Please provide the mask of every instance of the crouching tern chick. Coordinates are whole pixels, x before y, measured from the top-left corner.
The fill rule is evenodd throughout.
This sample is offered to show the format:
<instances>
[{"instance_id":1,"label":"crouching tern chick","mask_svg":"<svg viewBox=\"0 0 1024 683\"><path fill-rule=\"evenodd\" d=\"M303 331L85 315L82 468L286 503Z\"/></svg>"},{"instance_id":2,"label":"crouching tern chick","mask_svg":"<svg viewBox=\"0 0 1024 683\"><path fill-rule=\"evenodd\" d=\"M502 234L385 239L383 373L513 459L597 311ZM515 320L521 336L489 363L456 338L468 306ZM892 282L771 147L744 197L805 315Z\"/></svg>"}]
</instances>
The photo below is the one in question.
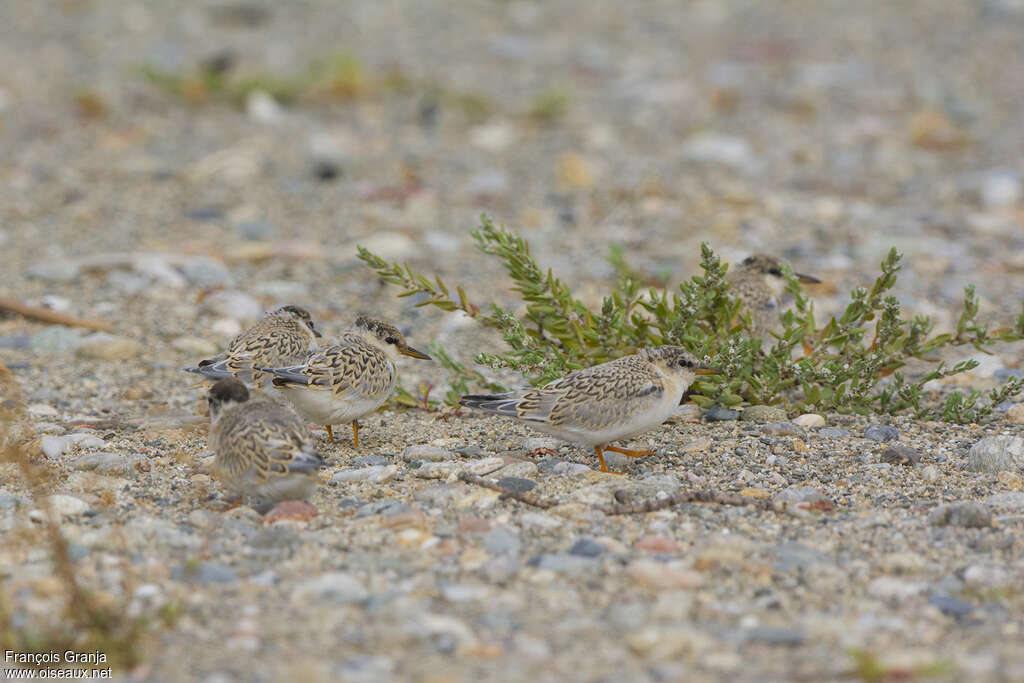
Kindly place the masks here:
<instances>
[{"instance_id":1,"label":"crouching tern chick","mask_svg":"<svg viewBox=\"0 0 1024 683\"><path fill-rule=\"evenodd\" d=\"M306 425L290 408L262 395L252 395L242 382L234 378L224 378L215 383L208 392L211 424L207 442L214 454L213 473L222 486L237 497L233 507L245 500L261 505L288 500L304 500L310 497L316 488L318 471L323 463L312 442Z\"/></svg>"},{"instance_id":2,"label":"crouching tern chick","mask_svg":"<svg viewBox=\"0 0 1024 683\"><path fill-rule=\"evenodd\" d=\"M459 400L462 405L514 418L536 430L593 449L603 472L609 472L603 456L604 451L619 452L631 458L654 454L649 450L634 451L607 444L646 432L660 425L677 409L683 395L698 375L715 374L716 370L700 363L696 357L680 346L659 346L640 350L635 354L571 373L542 387L522 389L502 394L464 396Z\"/></svg>"}]
</instances>

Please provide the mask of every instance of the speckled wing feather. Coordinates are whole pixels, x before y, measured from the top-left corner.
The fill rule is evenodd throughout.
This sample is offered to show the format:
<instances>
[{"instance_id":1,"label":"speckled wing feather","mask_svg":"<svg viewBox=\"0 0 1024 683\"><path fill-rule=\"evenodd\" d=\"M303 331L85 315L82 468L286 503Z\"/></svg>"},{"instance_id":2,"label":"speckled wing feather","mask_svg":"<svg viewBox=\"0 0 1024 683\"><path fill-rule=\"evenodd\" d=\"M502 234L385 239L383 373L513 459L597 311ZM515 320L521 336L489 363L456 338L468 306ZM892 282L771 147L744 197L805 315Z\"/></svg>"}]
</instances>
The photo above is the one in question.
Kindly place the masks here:
<instances>
[{"instance_id":1,"label":"speckled wing feather","mask_svg":"<svg viewBox=\"0 0 1024 683\"><path fill-rule=\"evenodd\" d=\"M237 479L245 475L249 468L263 482L273 477L291 474L313 474L323 463L310 441L308 431L301 419L290 410L268 399L253 398L245 404L244 408L227 415L216 425L218 450L217 467L224 471L229 479Z\"/></svg>"},{"instance_id":2,"label":"speckled wing feather","mask_svg":"<svg viewBox=\"0 0 1024 683\"><path fill-rule=\"evenodd\" d=\"M340 343L311 354L303 365L274 369L275 384L289 383L328 388L338 397L355 396L370 398L389 395L397 379L395 367L383 352L367 343L357 335L343 335Z\"/></svg>"},{"instance_id":3,"label":"speckled wing feather","mask_svg":"<svg viewBox=\"0 0 1024 683\"><path fill-rule=\"evenodd\" d=\"M260 387L267 376L258 368L266 366L275 367L303 363L310 351L310 336L296 321L278 316L268 316L235 337L229 345L227 352L210 359L201 361L197 367L185 369L215 380L233 376Z\"/></svg>"},{"instance_id":4,"label":"speckled wing feather","mask_svg":"<svg viewBox=\"0 0 1024 683\"><path fill-rule=\"evenodd\" d=\"M631 416L651 410L662 398L666 389L661 376L646 362L635 356L628 356L612 362L574 372L542 387L495 395L467 395L460 401L463 405L518 418L526 422L545 422L557 427L578 428L595 431L626 422Z\"/></svg>"}]
</instances>

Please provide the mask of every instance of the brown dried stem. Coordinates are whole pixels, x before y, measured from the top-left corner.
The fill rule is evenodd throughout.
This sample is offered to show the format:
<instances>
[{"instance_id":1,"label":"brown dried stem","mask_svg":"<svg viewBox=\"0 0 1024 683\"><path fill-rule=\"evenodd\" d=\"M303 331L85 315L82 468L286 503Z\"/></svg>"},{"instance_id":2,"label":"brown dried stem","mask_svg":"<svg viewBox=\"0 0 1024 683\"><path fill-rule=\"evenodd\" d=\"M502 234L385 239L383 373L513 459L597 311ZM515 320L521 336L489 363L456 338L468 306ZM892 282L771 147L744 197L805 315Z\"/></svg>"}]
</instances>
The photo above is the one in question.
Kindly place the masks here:
<instances>
[{"instance_id":1,"label":"brown dried stem","mask_svg":"<svg viewBox=\"0 0 1024 683\"><path fill-rule=\"evenodd\" d=\"M0 310L19 314L27 318L51 324L59 324L74 327L80 327L97 331L104 331L108 332L113 330L112 326L108 323L101 321L85 319L60 313L49 309L31 306L10 298L0 297Z\"/></svg>"}]
</instances>

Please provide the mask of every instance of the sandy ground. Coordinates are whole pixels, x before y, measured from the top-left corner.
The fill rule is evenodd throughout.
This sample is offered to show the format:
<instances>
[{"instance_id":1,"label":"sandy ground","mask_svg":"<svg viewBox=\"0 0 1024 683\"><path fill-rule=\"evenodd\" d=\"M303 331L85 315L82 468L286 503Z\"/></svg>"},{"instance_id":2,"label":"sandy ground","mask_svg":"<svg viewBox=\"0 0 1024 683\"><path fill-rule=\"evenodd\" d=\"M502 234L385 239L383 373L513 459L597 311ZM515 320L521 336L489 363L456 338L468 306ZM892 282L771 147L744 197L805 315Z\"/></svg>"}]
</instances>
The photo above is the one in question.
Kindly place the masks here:
<instances>
[{"instance_id":1,"label":"sandy ground","mask_svg":"<svg viewBox=\"0 0 1024 683\"><path fill-rule=\"evenodd\" d=\"M400 300L355 259L356 243L467 288L475 302L516 302L500 265L479 258L468 235L483 211L529 238L537 256L594 305L612 282L608 244L622 245L635 265L679 282L694 273L704 240L731 262L755 251L772 251L827 282L815 295L822 315L842 309L851 286L869 283L891 245L907 258L895 292L910 312L952 326L965 284L976 283L986 319L1002 322L1019 313L1024 291L1024 135L1022 129L1024 6L1012 0L965 3L531 2L175 3L63 1L0 4L0 293L112 325L109 334L0 318L0 356L23 388L30 426L46 441L78 574L86 584L144 614L172 607L177 619L145 640L141 666L122 675L141 680L833 680L862 679L1022 680L1022 551L1024 433L1010 405L984 427L827 415L822 429L769 421L672 421L637 440L659 454L625 464L622 478L599 474L591 455L496 418L387 410L366 419L360 450L315 434L328 461L313 520L266 523L248 507L221 514L222 492L208 474L202 391L180 368L214 353L265 309L284 302L305 305L331 336L364 311L394 320L417 347L440 344L462 362L502 342L463 319ZM0 572L8 598L30 625L54 620L61 590L39 537L39 508L12 467L0 476ZM791 504L788 513L692 504L650 514L606 516L591 505L686 491L703 485ZM229 84L250 76L306 85L295 102L230 96L187 80L210 61L226 64ZM535 509L453 479L465 468L516 481L562 504ZM1021 368L1021 347L1005 346L961 382L984 390ZM402 366L404 386L446 385L438 365L410 361ZM175 94L142 76L144 70L187 77ZM323 64L340 64L332 86L323 85ZM914 450L912 456L885 455L896 444Z\"/></svg>"}]
</instances>

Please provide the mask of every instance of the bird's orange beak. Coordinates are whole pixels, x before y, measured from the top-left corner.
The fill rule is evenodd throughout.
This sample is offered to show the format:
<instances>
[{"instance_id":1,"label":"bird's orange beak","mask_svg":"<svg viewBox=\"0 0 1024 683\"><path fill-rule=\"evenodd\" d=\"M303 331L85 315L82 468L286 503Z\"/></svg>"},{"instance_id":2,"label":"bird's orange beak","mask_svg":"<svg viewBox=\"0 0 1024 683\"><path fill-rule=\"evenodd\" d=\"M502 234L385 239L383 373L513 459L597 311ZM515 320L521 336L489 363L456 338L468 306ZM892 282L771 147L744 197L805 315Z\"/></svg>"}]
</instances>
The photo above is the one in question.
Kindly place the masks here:
<instances>
[{"instance_id":1,"label":"bird's orange beak","mask_svg":"<svg viewBox=\"0 0 1024 683\"><path fill-rule=\"evenodd\" d=\"M399 349L400 353L407 356L419 359L428 360L432 360L430 356L411 347L406 346L406 347Z\"/></svg>"}]
</instances>

